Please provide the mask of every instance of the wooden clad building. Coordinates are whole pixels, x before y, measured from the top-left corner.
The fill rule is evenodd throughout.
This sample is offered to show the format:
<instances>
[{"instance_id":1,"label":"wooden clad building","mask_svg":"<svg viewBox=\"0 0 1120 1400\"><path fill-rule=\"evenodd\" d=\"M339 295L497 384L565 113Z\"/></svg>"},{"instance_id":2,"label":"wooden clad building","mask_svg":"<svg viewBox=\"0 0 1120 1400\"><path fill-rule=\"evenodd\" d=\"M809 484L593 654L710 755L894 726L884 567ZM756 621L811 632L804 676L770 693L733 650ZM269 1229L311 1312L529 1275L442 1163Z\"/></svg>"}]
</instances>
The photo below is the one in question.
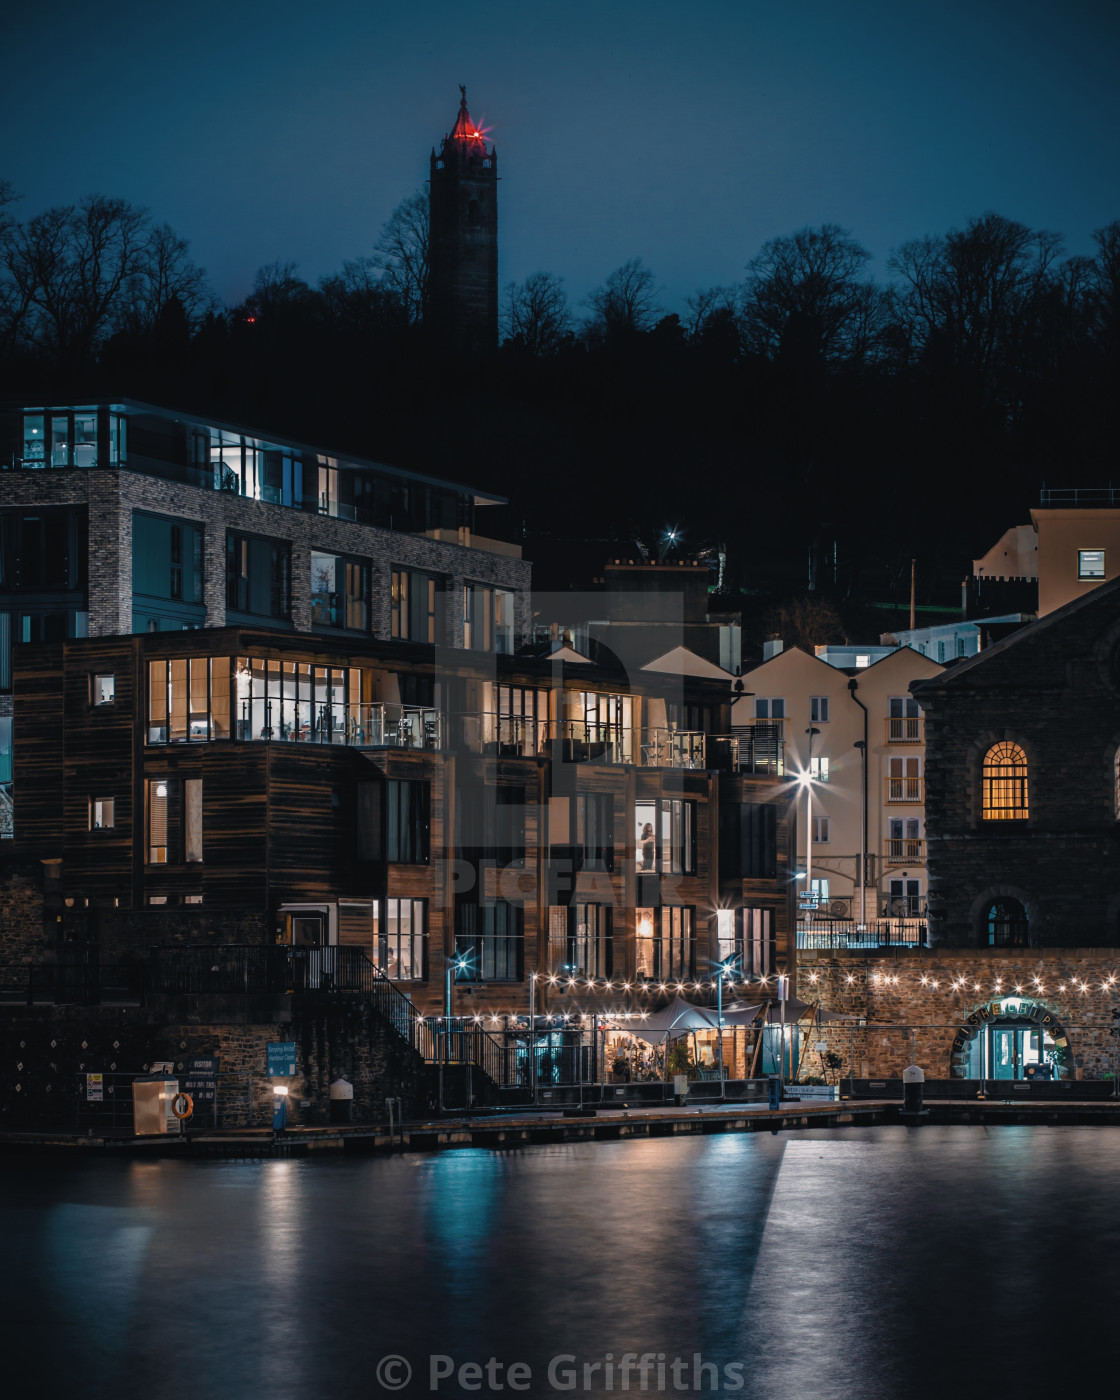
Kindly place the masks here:
<instances>
[{"instance_id":1,"label":"wooden clad building","mask_svg":"<svg viewBox=\"0 0 1120 1400\"><path fill-rule=\"evenodd\" d=\"M710 677L625 670L604 653L597 663L564 650L542 657L471 652L416 643L229 628L51 642L17 648L13 679L15 839L3 845L19 862L50 862L59 907L47 937L87 944L108 960L144 957L152 945L246 943L358 947L426 1013L443 1010L450 967L452 1010L499 1015L619 1002L617 993L701 983L717 961L738 955L741 971L755 978L793 969L795 842L793 790L777 750L760 759L727 733L731 688Z\"/></svg>"}]
</instances>

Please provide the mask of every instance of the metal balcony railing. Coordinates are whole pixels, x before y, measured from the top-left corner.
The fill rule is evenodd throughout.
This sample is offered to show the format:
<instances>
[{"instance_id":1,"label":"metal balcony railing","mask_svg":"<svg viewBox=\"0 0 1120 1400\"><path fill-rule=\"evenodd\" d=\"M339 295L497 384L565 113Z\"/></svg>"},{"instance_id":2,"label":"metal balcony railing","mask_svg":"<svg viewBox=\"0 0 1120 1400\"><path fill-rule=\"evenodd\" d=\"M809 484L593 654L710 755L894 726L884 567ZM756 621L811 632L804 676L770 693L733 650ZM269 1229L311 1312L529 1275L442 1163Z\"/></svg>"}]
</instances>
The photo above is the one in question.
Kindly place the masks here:
<instances>
[{"instance_id":1,"label":"metal balcony railing","mask_svg":"<svg viewBox=\"0 0 1120 1400\"><path fill-rule=\"evenodd\" d=\"M888 838L885 845L884 858L886 865L893 866L924 864L926 857L926 842L921 838Z\"/></svg>"},{"instance_id":2,"label":"metal balcony railing","mask_svg":"<svg viewBox=\"0 0 1120 1400\"><path fill-rule=\"evenodd\" d=\"M886 744L921 744L924 739L924 722L922 716L908 716L906 717L890 717L885 720Z\"/></svg>"},{"instance_id":3,"label":"metal balcony railing","mask_svg":"<svg viewBox=\"0 0 1120 1400\"><path fill-rule=\"evenodd\" d=\"M885 802L889 804L920 804L924 802L924 781L922 777L901 777L889 776L884 780L885 790Z\"/></svg>"}]
</instances>

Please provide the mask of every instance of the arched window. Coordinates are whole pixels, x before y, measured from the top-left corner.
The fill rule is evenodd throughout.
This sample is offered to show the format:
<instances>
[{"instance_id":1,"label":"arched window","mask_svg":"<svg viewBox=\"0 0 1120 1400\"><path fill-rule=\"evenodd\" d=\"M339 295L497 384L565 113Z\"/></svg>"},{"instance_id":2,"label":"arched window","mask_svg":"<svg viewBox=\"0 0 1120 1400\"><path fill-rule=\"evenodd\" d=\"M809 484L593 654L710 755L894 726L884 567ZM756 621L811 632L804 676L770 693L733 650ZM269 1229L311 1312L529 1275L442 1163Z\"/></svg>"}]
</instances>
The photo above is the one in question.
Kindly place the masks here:
<instances>
[{"instance_id":1,"label":"arched window","mask_svg":"<svg viewBox=\"0 0 1120 1400\"><path fill-rule=\"evenodd\" d=\"M985 755L982 776L982 815L985 820L1025 819L1029 816L1028 799L1028 771L1025 753L1017 744L1002 742L992 746Z\"/></svg>"},{"instance_id":2,"label":"arched window","mask_svg":"<svg viewBox=\"0 0 1120 1400\"><path fill-rule=\"evenodd\" d=\"M1002 896L989 906L985 917L988 946L1013 947L1026 947L1029 942L1028 918L1024 907L1018 900Z\"/></svg>"}]
</instances>

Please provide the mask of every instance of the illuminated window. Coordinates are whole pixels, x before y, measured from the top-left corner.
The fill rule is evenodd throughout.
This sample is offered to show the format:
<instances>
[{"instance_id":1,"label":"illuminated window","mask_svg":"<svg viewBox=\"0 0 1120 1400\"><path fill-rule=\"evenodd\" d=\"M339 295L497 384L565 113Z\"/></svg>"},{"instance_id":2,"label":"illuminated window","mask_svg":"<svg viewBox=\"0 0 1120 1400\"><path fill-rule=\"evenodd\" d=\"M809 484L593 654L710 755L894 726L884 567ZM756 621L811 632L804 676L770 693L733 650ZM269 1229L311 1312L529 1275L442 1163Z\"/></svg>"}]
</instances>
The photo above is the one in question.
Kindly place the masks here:
<instances>
[{"instance_id":1,"label":"illuminated window","mask_svg":"<svg viewBox=\"0 0 1120 1400\"><path fill-rule=\"evenodd\" d=\"M1103 580L1105 576L1105 551L1101 549L1083 549L1078 551L1078 579L1098 579Z\"/></svg>"},{"instance_id":2,"label":"illuminated window","mask_svg":"<svg viewBox=\"0 0 1120 1400\"><path fill-rule=\"evenodd\" d=\"M113 829L115 825L115 798L91 798L89 806L89 830L104 830Z\"/></svg>"},{"instance_id":3,"label":"illuminated window","mask_svg":"<svg viewBox=\"0 0 1120 1400\"><path fill-rule=\"evenodd\" d=\"M92 702L95 706L112 705L115 701L115 675L95 675L92 679Z\"/></svg>"},{"instance_id":4,"label":"illuminated window","mask_svg":"<svg viewBox=\"0 0 1120 1400\"><path fill-rule=\"evenodd\" d=\"M830 772L829 757L825 755L814 755L811 760L811 776L814 781L828 784Z\"/></svg>"},{"instance_id":5,"label":"illuminated window","mask_svg":"<svg viewBox=\"0 0 1120 1400\"><path fill-rule=\"evenodd\" d=\"M1018 745L1006 741L992 746L984 757L982 783L983 819L988 820L1020 820L1029 817L1027 757Z\"/></svg>"}]
</instances>

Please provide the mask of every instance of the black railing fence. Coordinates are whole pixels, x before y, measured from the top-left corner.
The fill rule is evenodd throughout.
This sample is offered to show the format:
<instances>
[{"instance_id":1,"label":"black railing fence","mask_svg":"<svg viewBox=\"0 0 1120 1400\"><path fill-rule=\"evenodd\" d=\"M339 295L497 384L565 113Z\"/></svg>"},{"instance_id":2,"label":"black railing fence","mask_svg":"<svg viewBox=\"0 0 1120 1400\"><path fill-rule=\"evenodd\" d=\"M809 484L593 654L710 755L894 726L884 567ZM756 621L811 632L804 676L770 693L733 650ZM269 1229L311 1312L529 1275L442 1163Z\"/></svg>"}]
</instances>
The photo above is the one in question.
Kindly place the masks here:
<instances>
[{"instance_id":1,"label":"black railing fence","mask_svg":"<svg viewBox=\"0 0 1120 1400\"><path fill-rule=\"evenodd\" d=\"M29 1005L39 1003L85 1005L141 1003L144 999L145 979L143 966L133 964L101 964L95 961L87 964L0 965L0 1003Z\"/></svg>"},{"instance_id":2,"label":"black railing fence","mask_svg":"<svg viewBox=\"0 0 1120 1400\"><path fill-rule=\"evenodd\" d=\"M898 947L919 947L927 945L927 925L923 916L870 920L861 925L856 920L811 920L798 922L796 930L796 945L798 949L811 950Z\"/></svg>"}]
</instances>

